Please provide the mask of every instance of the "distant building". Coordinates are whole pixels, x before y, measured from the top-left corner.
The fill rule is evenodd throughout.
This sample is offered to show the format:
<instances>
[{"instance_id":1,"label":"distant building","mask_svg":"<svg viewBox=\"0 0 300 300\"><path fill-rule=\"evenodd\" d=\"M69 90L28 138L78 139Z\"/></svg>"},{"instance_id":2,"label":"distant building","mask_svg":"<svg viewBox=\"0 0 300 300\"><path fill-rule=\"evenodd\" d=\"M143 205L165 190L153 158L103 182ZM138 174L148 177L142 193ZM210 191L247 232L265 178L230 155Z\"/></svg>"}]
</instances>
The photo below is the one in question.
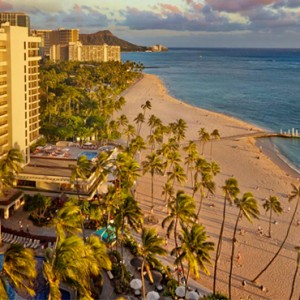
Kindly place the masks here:
<instances>
[{"instance_id":1,"label":"distant building","mask_svg":"<svg viewBox=\"0 0 300 300\"><path fill-rule=\"evenodd\" d=\"M41 52L44 57L48 57L55 61L59 61L60 53L63 52L63 48L61 51L57 48L62 48L66 47L70 43L76 43L79 39L79 29L71 29L59 28L56 30L32 30L32 35L37 36L41 38ZM53 54L53 58L51 58L51 50ZM66 60L64 57L60 60Z\"/></svg>"},{"instance_id":2,"label":"distant building","mask_svg":"<svg viewBox=\"0 0 300 300\"><path fill-rule=\"evenodd\" d=\"M32 33L33 35L41 37L42 41L41 43L43 56L49 57L51 61L52 60L56 62L65 61L83 61L81 62L90 61L104 62L111 61L121 61L120 53L121 51L120 46L96 45L83 45L79 40L79 29L68 29L60 28L56 30L33 30Z\"/></svg>"},{"instance_id":3,"label":"distant building","mask_svg":"<svg viewBox=\"0 0 300 300\"><path fill-rule=\"evenodd\" d=\"M52 30L32 30L32 32L31 32L33 36L37 36L41 38L41 43L40 45L41 49L41 53L42 57L49 57L50 55L50 32L51 34Z\"/></svg>"},{"instance_id":4,"label":"distant building","mask_svg":"<svg viewBox=\"0 0 300 300\"><path fill-rule=\"evenodd\" d=\"M39 137L40 122L39 113L39 61L41 58L39 55L39 44L41 40L37 37L29 36L27 26L22 26L29 23L29 17L19 13L15 15L8 13L1 13L1 19L4 16L9 17L12 23L19 24L18 26L13 26L8 23L2 23L0 26L0 159L12 148L18 148L24 156L25 164L29 163L30 157L30 145L34 143Z\"/></svg>"},{"instance_id":5,"label":"distant building","mask_svg":"<svg viewBox=\"0 0 300 300\"><path fill-rule=\"evenodd\" d=\"M167 51L168 49L166 46L158 44L159 45L154 45L149 47L152 52L158 52Z\"/></svg>"},{"instance_id":6,"label":"distant building","mask_svg":"<svg viewBox=\"0 0 300 300\"><path fill-rule=\"evenodd\" d=\"M54 61L80 61L84 62L89 61L105 62L110 61L120 61L120 46L109 46L105 44L103 45L84 45L80 42L71 42L66 45L55 45L51 46L50 51L50 59Z\"/></svg>"}]
</instances>

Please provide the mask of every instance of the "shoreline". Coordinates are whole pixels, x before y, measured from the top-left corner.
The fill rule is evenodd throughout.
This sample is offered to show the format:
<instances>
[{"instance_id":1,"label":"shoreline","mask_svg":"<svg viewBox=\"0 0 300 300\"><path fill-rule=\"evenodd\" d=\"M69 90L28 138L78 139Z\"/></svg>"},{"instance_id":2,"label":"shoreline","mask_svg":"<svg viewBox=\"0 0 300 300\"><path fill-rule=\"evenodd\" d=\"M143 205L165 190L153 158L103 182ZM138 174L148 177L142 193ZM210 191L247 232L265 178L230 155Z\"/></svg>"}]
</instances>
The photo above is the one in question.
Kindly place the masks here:
<instances>
[{"instance_id":1,"label":"shoreline","mask_svg":"<svg viewBox=\"0 0 300 300\"><path fill-rule=\"evenodd\" d=\"M256 146L259 151L264 145L268 147L266 150L263 148L262 152L270 159L280 168L290 176L298 180L300 177L300 173L281 157L279 150L276 150L275 146L270 138L255 138L256 142ZM261 131L268 131L268 129L238 118L227 114L210 110L197 106L191 104L181 99L176 98L176 96L171 93L166 84L158 75L150 74L146 73L147 75L156 76L161 82L164 88L167 95L172 98L170 101L176 101L191 108L195 108L200 110L203 112L207 111L209 113L215 114L221 117L225 117L245 124L256 130ZM265 140L266 142L262 142Z\"/></svg>"},{"instance_id":2,"label":"shoreline","mask_svg":"<svg viewBox=\"0 0 300 300\"><path fill-rule=\"evenodd\" d=\"M261 152L253 133L263 131L259 127L233 117L214 112L190 105L169 95L165 86L158 76L150 74L144 74L144 78L122 93L126 100L126 104L121 112L128 117L129 121L133 121L141 110L141 106L149 99L152 105L152 109L146 112L146 123L151 114L159 118L165 125L174 122L180 118L187 122L186 138L182 144L198 139L198 130L203 127L210 133L215 129L219 130L221 139L209 142L204 151L204 157L209 159L211 145L213 145L212 159L220 166L221 172L214 179L216 186L216 191L213 196L204 200L201 211L201 222L206 229L211 241L217 243L221 225L224 196L222 187L228 178L235 177L238 181L241 193L251 192L257 200L261 214L260 219L254 220L252 224L244 218L239 222L239 229L246 233L237 237L236 252L240 252L242 256L242 267L234 264L233 289L233 300L242 298L279 300L287 298L292 280L292 271L295 266L295 253L292 246L300 244L299 229L296 224L292 226L287 244L268 272L259 279L260 284L266 285L267 291L263 291L249 282L266 264L277 250L286 232L295 204L287 201L292 188L291 184L299 185L299 182L271 159L266 145ZM234 205L227 208L226 222L223 239L223 246L218 275L217 290L227 294L227 287L229 264L229 258L231 254L232 231L237 217L237 210ZM160 224L167 214L162 193L162 185L166 182L166 177L156 175L154 181L154 213L158 219L156 227L160 236L165 236L165 231ZM136 193L137 199L146 217L151 209L151 175L147 173L139 178ZM278 197L282 204L284 212L282 215L273 217L280 226L272 225L272 238L268 238L269 214L264 213L263 204L271 195ZM213 268L209 267L212 276L206 276L201 271L200 283L208 289L212 289ZM176 190L183 190L186 194L191 195L191 178L184 185L176 184L172 187ZM146 138L150 130L144 125L141 131L141 136ZM141 162L150 152L150 148L141 153ZM168 250L173 249L174 241L169 239ZM258 234L256 228L263 228L265 234ZM198 207L200 196L196 194L194 198ZM248 281L247 287L242 285L242 280ZM213 252L211 258L213 266L215 256ZM197 142L199 153L203 149ZM172 257L168 256L168 261L173 261ZM185 154L181 151L183 160ZM300 213L295 219L300 219ZM274 153L270 147L270 153Z\"/></svg>"}]
</instances>

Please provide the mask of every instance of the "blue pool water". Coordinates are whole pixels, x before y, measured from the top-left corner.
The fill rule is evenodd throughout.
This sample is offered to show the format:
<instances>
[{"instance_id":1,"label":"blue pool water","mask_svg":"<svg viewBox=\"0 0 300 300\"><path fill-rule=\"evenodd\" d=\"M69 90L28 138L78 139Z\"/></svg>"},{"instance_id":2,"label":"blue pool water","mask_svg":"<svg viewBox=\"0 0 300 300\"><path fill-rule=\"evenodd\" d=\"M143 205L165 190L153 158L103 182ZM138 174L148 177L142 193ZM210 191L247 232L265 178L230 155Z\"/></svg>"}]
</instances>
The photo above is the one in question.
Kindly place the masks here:
<instances>
[{"instance_id":1,"label":"blue pool water","mask_svg":"<svg viewBox=\"0 0 300 300\"><path fill-rule=\"evenodd\" d=\"M35 297L29 297L23 298L22 295L18 295L15 291L13 287L9 285L8 288L9 300L44 300L48 299L49 290L46 284L46 282L42 274L43 261L43 257L36 257L37 263L38 276L34 282L34 288L36 292L36 293ZM71 299L69 291L61 290L62 300L69 300ZM4 258L4 255L0 253L0 272L2 269L3 262Z\"/></svg>"},{"instance_id":2,"label":"blue pool water","mask_svg":"<svg viewBox=\"0 0 300 300\"><path fill-rule=\"evenodd\" d=\"M279 132L281 128L285 131L294 128L300 130L300 49L211 49L189 48L172 48L168 52L152 53L139 52L131 53L122 53L122 61L129 60L144 63L146 73L158 75L163 81L172 96L193 105L226 114L246 121L268 130ZM300 173L300 139L295 140L285 139L274 139L274 144L284 158L284 160Z\"/></svg>"},{"instance_id":3,"label":"blue pool water","mask_svg":"<svg viewBox=\"0 0 300 300\"><path fill-rule=\"evenodd\" d=\"M78 156L78 157L85 156L86 156L88 160L91 160L97 157L98 153L99 152L92 152L85 151L81 152Z\"/></svg>"}]
</instances>

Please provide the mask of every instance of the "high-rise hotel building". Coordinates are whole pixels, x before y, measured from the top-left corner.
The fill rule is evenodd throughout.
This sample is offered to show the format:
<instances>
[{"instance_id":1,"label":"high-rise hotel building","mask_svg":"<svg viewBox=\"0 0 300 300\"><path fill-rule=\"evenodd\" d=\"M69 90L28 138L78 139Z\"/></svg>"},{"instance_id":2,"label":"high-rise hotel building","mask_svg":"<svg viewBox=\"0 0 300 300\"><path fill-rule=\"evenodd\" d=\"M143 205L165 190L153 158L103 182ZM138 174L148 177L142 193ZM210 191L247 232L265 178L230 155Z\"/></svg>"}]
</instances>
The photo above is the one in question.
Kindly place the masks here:
<instances>
[{"instance_id":1,"label":"high-rise hotel building","mask_svg":"<svg viewBox=\"0 0 300 300\"><path fill-rule=\"evenodd\" d=\"M34 143L39 137L40 120L39 105L39 61L41 58L39 55L39 49L40 37L29 36L29 17L23 14L16 13L0 13L0 159L12 148L18 148L23 155L25 164L29 163L30 157L30 145ZM11 20L19 20L17 22Z\"/></svg>"}]
</instances>

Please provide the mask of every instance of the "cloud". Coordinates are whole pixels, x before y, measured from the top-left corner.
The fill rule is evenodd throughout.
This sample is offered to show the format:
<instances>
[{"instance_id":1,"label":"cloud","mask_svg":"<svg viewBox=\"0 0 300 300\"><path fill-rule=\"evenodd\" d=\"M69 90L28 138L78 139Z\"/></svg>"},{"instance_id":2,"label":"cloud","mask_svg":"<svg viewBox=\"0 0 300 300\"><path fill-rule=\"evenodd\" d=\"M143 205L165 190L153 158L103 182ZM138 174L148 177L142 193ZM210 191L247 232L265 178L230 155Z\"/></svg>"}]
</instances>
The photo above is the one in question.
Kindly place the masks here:
<instances>
[{"instance_id":1,"label":"cloud","mask_svg":"<svg viewBox=\"0 0 300 300\"><path fill-rule=\"evenodd\" d=\"M108 17L97 10L91 7L85 5L81 5L75 4L72 8L66 11L60 11L53 13L36 12L31 18L32 28L41 28L41 19L43 19L43 28L55 29L59 27L72 28L78 28L84 31L92 31L107 27L109 23Z\"/></svg>"},{"instance_id":2,"label":"cloud","mask_svg":"<svg viewBox=\"0 0 300 300\"><path fill-rule=\"evenodd\" d=\"M267 5L272 5L277 3L281 1L279 0L206 0L206 3L210 5L214 10L228 12L239 12L254 9L258 7L263 7Z\"/></svg>"},{"instance_id":3,"label":"cloud","mask_svg":"<svg viewBox=\"0 0 300 300\"><path fill-rule=\"evenodd\" d=\"M9 11L13 9L13 6L7 2L6 2L2 0L0 0L0 12L3 11Z\"/></svg>"},{"instance_id":4,"label":"cloud","mask_svg":"<svg viewBox=\"0 0 300 300\"><path fill-rule=\"evenodd\" d=\"M148 10L142 10L132 7L128 7L120 13L122 14L123 20L118 22L118 25L127 26L131 29L136 30L145 30L149 29L156 30L190 31L232 31L244 29L244 24L234 23L225 16L222 16L219 12L213 11L210 6L198 7L199 11L194 11L190 10L186 11L181 11L177 8L167 9L166 11L166 6L160 6L161 10L157 12ZM193 6L194 2L189 1Z\"/></svg>"}]
</instances>

